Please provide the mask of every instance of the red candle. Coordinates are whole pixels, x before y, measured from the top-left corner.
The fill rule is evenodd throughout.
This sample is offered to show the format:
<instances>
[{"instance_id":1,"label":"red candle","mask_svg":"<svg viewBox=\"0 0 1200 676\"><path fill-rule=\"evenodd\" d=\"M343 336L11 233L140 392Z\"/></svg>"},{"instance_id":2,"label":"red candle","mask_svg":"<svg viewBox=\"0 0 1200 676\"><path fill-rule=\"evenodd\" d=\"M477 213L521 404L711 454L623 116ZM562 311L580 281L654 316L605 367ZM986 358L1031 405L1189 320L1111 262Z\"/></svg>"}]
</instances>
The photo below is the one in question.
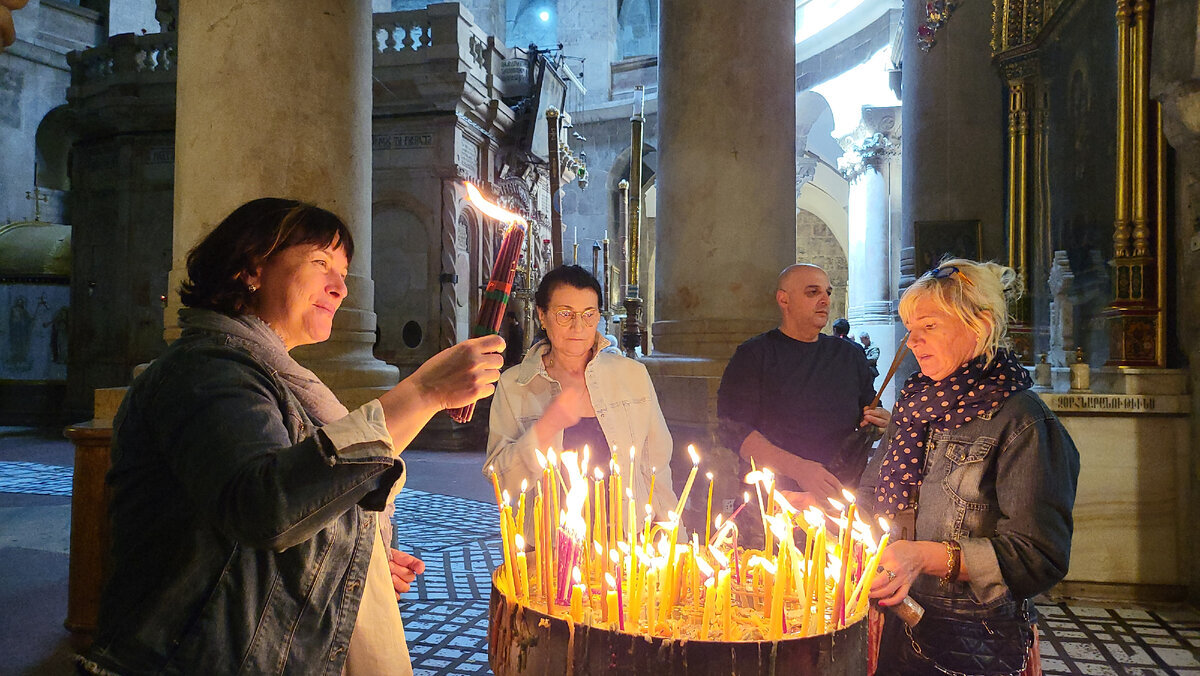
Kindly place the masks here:
<instances>
[{"instance_id":1,"label":"red candle","mask_svg":"<svg viewBox=\"0 0 1200 676\"><path fill-rule=\"evenodd\" d=\"M472 337L494 334L498 332L509 298L528 222L520 216L484 199L474 185L466 183L469 200L488 216L507 224L488 284L485 289L476 322L471 331ZM475 407L473 403L467 406L447 411L453 420L460 423L470 422Z\"/></svg>"}]
</instances>

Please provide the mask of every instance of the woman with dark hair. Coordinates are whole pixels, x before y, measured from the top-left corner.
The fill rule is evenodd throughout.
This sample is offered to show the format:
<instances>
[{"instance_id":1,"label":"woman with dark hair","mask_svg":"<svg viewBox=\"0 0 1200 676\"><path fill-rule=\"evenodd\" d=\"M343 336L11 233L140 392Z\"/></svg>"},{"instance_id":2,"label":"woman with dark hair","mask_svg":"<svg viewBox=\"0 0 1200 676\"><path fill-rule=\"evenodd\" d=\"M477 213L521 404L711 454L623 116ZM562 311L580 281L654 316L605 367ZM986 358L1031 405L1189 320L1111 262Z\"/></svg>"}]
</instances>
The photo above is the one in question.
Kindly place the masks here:
<instances>
[{"instance_id":1,"label":"woman with dark hair","mask_svg":"<svg viewBox=\"0 0 1200 676\"><path fill-rule=\"evenodd\" d=\"M532 486L541 473L534 450L582 450L585 445L589 447L590 465L609 473L608 462L615 452L624 474L628 474L630 448L636 449L634 477L625 477L640 505L648 500L651 474L658 475L652 507L658 518L667 519L668 511L678 509L671 481L672 440L646 369L641 363L604 350L610 342L598 332L600 283L580 265L555 267L542 278L535 296L539 320L548 338L532 346L522 362L502 374L491 407L485 476L494 470L511 495L518 496L522 479Z\"/></svg>"},{"instance_id":2,"label":"woman with dark hair","mask_svg":"<svg viewBox=\"0 0 1200 676\"><path fill-rule=\"evenodd\" d=\"M404 480L400 452L437 410L467 404L493 392L504 342L495 336L467 341L434 356L400 384L354 411L348 411L318 378L291 358L289 349L326 340L347 290L345 280L355 245L347 228L333 213L297 201L265 198L248 202L229 215L187 257L188 280L181 285L180 337L134 381L116 417L111 469L112 573L102 596L96 639L78 665L85 673L412 673L396 601L424 564L385 545L378 518Z\"/></svg>"}]
</instances>

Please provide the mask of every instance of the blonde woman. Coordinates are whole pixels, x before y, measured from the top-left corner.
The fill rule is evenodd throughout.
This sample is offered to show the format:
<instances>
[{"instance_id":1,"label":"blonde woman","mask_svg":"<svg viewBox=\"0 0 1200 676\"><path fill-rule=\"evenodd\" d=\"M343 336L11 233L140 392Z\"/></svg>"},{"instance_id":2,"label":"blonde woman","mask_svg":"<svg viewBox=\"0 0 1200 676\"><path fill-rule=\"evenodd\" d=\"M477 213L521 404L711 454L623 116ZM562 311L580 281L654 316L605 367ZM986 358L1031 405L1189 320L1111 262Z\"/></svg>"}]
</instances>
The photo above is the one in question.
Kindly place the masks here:
<instances>
[{"instance_id":1,"label":"blonde woman","mask_svg":"<svg viewBox=\"0 0 1200 676\"><path fill-rule=\"evenodd\" d=\"M907 342L921 369L907 380L893 411L875 495L876 510L894 517L916 514L912 540L896 541L886 549L870 595L886 607L910 595L927 610L923 620L912 629L887 614L879 653L878 674L1019 674L1037 660L1033 597L1059 582L1067 572L1073 525L1072 518L1080 456L1062 424L1031 390L1029 374L1006 348L1007 302L1015 289L1016 275L1007 266L957 259L943 262L908 288L900 301L899 313L909 332Z\"/></svg>"}]
</instances>

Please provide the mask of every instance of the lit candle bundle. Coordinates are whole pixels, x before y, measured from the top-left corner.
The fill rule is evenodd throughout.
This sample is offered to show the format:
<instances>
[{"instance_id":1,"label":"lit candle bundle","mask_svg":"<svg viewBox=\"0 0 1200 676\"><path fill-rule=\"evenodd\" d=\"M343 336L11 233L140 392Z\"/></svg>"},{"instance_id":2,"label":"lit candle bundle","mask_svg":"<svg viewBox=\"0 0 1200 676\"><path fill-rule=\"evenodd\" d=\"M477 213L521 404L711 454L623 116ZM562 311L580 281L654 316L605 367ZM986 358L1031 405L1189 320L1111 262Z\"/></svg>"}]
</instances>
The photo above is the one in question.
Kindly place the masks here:
<instances>
[{"instance_id":1,"label":"lit candle bundle","mask_svg":"<svg viewBox=\"0 0 1200 676\"><path fill-rule=\"evenodd\" d=\"M599 469L586 467L588 453L537 454L542 470L533 509L535 575L529 579L522 550L527 539L517 540L521 526L514 524L508 496L500 493L504 563L494 578L497 588L515 602L576 622L615 631L678 639L726 641L777 640L815 636L840 630L862 619L867 612L869 589L887 540L887 524L880 520L883 535L878 541L847 492L845 503L832 501L830 513L814 507L798 512L775 487L773 474L765 468L751 472L745 481L755 484L762 520L771 534L763 550L739 547L737 518L750 501L749 492L731 516L718 515L710 538L702 544L699 532L680 538L682 513L699 465L699 456L689 447L693 465L681 502L665 521L653 522L648 504L640 505L647 516L640 529L633 516L638 511L631 488L624 489L629 502L622 508L620 474L613 461L607 479Z\"/></svg>"},{"instance_id":2,"label":"lit candle bundle","mask_svg":"<svg viewBox=\"0 0 1200 676\"><path fill-rule=\"evenodd\" d=\"M466 186L469 200L487 216L507 224L500 247L497 252L489 281L484 291L477 320L471 331L472 337L494 334L498 332L507 306L528 223L523 217L486 200L474 185L468 182ZM451 418L458 423L470 422L475 407L473 403L467 406L447 411Z\"/></svg>"}]
</instances>

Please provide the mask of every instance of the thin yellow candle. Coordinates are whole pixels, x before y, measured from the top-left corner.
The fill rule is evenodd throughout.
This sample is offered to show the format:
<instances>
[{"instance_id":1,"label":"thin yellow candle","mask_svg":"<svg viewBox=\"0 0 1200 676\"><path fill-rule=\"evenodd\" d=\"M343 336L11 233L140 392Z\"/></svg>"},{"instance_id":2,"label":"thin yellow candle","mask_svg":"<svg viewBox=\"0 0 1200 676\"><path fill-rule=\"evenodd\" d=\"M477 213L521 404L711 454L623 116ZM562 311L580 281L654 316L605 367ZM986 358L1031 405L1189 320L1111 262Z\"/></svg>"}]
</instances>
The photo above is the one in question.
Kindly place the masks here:
<instances>
[{"instance_id":1,"label":"thin yellow candle","mask_svg":"<svg viewBox=\"0 0 1200 676\"><path fill-rule=\"evenodd\" d=\"M513 528L511 516L511 508L509 504L509 497L505 491L502 496L503 500L501 511L501 522L502 550L504 557L504 579L511 594L516 595L516 588L514 582L514 569L515 561L512 550L512 544Z\"/></svg>"},{"instance_id":2,"label":"thin yellow candle","mask_svg":"<svg viewBox=\"0 0 1200 676\"><path fill-rule=\"evenodd\" d=\"M770 640L779 640L783 634L784 600L788 584L790 568L789 555L789 547L781 546L777 557L775 581L772 594L770 618Z\"/></svg>"},{"instance_id":3,"label":"thin yellow candle","mask_svg":"<svg viewBox=\"0 0 1200 676\"><path fill-rule=\"evenodd\" d=\"M887 545L890 534L890 525L880 516L879 521L883 534L875 553L870 559L856 589L855 594L857 600L855 610L857 615L865 611L869 602L869 592L873 579L877 572L881 555Z\"/></svg>"},{"instance_id":4,"label":"thin yellow candle","mask_svg":"<svg viewBox=\"0 0 1200 676\"><path fill-rule=\"evenodd\" d=\"M489 468L494 490L496 503L498 507L502 504L502 497L497 474L494 465L490 465Z\"/></svg>"},{"instance_id":5,"label":"thin yellow candle","mask_svg":"<svg viewBox=\"0 0 1200 676\"><path fill-rule=\"evenodd\" d=\"M693 445L689 445L687 450L693 463L693 466L686 481L679 500L677 511L681 516L682 514L696 475L698 471L699 457Z\"/></svg>"},{"instance_id":6,"label":"thin yellow candle","mask_svg":"<svg viewBox=\"0 0 1200 676\"><path fill-rule=\"evenodd\" d=\"M605 587L608 591L605 592L605 601L606 599L604 621L613 624L617 624L619 619L618 598L616 590L616 582L611 574L605 572Z\"/></svg>"},{"instance_id":7,"label":"thin yellow candle","mask_svg":"<svg viewBox=\"0 0 1200 676\"><path fill-rule=\"evenodd\" d=\"M636 632L640 622L642 584L639 575L639 568L635 560L635 554L631 553L629 557L630 565L630 572L626 579L626 585L629 592L628 597L628 616L632 630Z\"/></svg>"},{"instance_id":8,"label":"thin yellow candle","mask_svg":"<svg viewBox=\"0 0 1200 676\"><path fill-rule=\"evenodd\" d=\"M542 581L542 558L543 552L541 527L542 515L542 499L540 493L534 497L534 549L535 566L534 579L545 585ZM545 587L542 592L546 592Z\"/></svg>"},{"instance_id":9,"label":"thin yellow candle","mask_svg":"<svg viewBox=\"0 0 1200 676\"><path fill-rule=\"evenodd\" d=\"M515 523L516 527L516 534L524 536L524 532L526 512L526 492L528 487L528 483L527 479L522 479L520 488L521 492L519 498L517 515Z\"/></svg>"},{"instance_id":10,"label":"thin yellow candle","mask_svg":"<svg viewBox=\"0 0 1200 676\"><path fill-rule=\"evenodd\" d=\"M816 597L814 633L818 635L825 633L826 627L825 611L826 607L825 599L826 585L826 561L827 557L826 542L826 531L822 526L817 535L817 544L815 550L815 562L814 577L816 588Z\"/></svg>"},{"instance_id":11,"label":"thin yellow candle","mask_svg":"<svg viewBox=\"0 0 1200 676\"><path fill-rule=\"evenodd\" d=\"M711 577L704 581L705 591L705 600L703 609L702 620L700 635L701 640L708 640L710 633L710 626L712 622L715 611L716 601L716 587L714 583L714 578Z\"/></svg>"},{"instance_id":12,"label":"thin yellow candle","mask_svg":"<svg viewBox=\"0 0 1200 676\"><path fill-rule=\"evenodd\" d=\"M628 499L628 545L631 552L634 551L636 543L636 534L635 521L636 505L631 487L625 491Z\"/></svg>"},{"instance_id":13,"label":"thin yellow candle","mask_svg":"<svg viewBox=\"0 0 1200 676\"><path fill-rule=\"evenodd\" d=\"M691 574L689 594L691 598L691 603L693 611L700 610L699 596L701 592L700 587L700 566L702 562L699 552L698 533L692 533L691 552L692 560L692 564L689 570Z\"/></svg>"},{"instance_id":14,"label":"thin yellow candle","mask_svg":"<svg viewBox=\"0 0 1200 676\"><path fill-rule=\"evenodd\" d=\"M711 538L712 514L712 502L714 482L714 477L712 472L707 472L706 476L709 482L707 498L707 503L705 527L705 543L709 542Z\"/></svg>"},{"instance_id":15,"label":"thin yellow candle","mask_svg":"<svg viewBox=\"0 0 1200 676\"><path fill-rule=\"evenodd\" d=\"M584 585L580 582L581 576L578 566L575 566L572 573L574 583L572 586L570 597L570 615L574 623L581 623L583 620L583 597L586 592Z\"/></svg>"},{"instance_id":16,"label":"thin yellow candle","mask_svg":"<svg viewBox=\"0 0 1200 676\"><path fill-rule=\"evenodd\" d=\"M652 467L651 476L647 506L653 505L653 498L655 489L656 473L656 467Z\"/></svg>"},{"instance_id":17,"label":"thin yellow candle","mask_svg":"<svg viewBox=\"0 0 1200 676\"><path fill-rule=\"evenodd\" d=\"M647 633L653 635L655 626L657 622L656 613L656 604L658 573L657 569L652 563L647 569L645 577L645 589L646 587L645 599L647 618Z\"/></svg>"},{"instance_id":18,"label":"thin yellow candle","mask_svg":"<svg viewBox=\"0 0 1200 676\"><path fill-rule=\"evenodd\" d=\"M722 639L728 642L731 638L731 626L732 606L731 583L730 585L731 572L728 568L719 572L719 585L718 596L720 600L721 609Z\"/></svg>"},{"instance_id":19,"label":"thin yellow candle","mask_svg":"<svg viewBox=\"0 0 1200 676\"><path fill-rule=\"evenodd\" d=\"M518 593L518 597L522 603L527 605L530 597L529 578L528 574L527 557L525 550L525 542L522 535L518 534L515 536L516 554L516 561L518 577L520 584Z\"/></svg>"}]
</instances>

